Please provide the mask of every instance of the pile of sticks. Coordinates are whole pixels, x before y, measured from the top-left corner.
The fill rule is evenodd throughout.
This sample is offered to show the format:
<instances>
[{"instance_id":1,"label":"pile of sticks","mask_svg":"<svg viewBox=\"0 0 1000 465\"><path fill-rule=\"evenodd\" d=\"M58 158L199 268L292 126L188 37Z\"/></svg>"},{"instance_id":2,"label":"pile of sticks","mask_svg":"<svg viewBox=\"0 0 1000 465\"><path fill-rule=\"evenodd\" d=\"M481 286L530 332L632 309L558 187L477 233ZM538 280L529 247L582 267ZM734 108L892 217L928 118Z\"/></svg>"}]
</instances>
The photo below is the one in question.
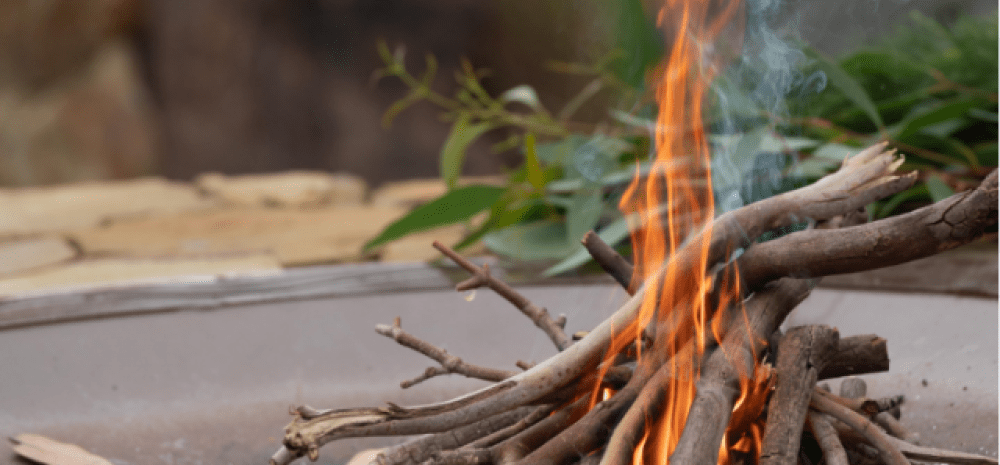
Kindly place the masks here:
<instances>
[{"instance_id":1,"label":"pile of sticks","mask_svg":"<svg viewBox=\"0 0 1000 465\"><path fill-rule=\"evenodd\" d=\"M816 387L819 380L888 370L885 341L873 335L843 337L827 326L798 327L783 335L778 328L820 276L869 270L917 259L964 244L997 229L997 172L993 172L976 188L907 214L867 223L864 206L909 188L917 173L895 174L903 159L879 143L846 160L840 169L813 184L723 214L674 253L667 264L679 274L694 274L699 266L714 274L716 289L738 278L742 294L735 304L723 305L710 316L715 331L708 331L696 357L692 341L670 357L661 347L656 328L607 357L615 332L635 324L647 286L636 285L631 265L591 232L583 241L597 262L633 296L610 317L587 334L567 336L564 317L555 318L502 281L437 242L435 247L473 275L456 287L460 290L488 287L509 301L550 338L560 353L534 366L518 361L521 372L475 366L403 330L399 318L390 326L377 326L377 332L438 362L414 379L402 383L404 388L435 376L454 373L495 382L488 387L448 401L428 405L319 410L304 406L294 409L292 422L286 426L282 448L271 458L272 465L287 464L303 456L317 461L320 447L337 438L424 435L384 451L374 461L380 465L427 464L630 464L653 419L662 414L674 360L693 360L701 373L684 428L670 459L670 464L716 464L724 436L734 446L733 461L792 464L811 460L809 450L820 450L826 463L875 463L902 464L917 460L972 464L997 464L995 459L920 447L891 414L900 408L892 399L868 399L855 391L837 396ZM756 422L765 422L760 449L742 454L725 431L743 431ZM765 404L734 410L742 379L749 375L769 399ZM806 220L813 222L811 228L757 244L763 234ZM693 322L680 315L670 322L680 328ZM596 388L610 393L591 406ZM708 241L707 260L696 245ZM642 276L646 283L661 276Z\"/></svg>"}]
</instances>

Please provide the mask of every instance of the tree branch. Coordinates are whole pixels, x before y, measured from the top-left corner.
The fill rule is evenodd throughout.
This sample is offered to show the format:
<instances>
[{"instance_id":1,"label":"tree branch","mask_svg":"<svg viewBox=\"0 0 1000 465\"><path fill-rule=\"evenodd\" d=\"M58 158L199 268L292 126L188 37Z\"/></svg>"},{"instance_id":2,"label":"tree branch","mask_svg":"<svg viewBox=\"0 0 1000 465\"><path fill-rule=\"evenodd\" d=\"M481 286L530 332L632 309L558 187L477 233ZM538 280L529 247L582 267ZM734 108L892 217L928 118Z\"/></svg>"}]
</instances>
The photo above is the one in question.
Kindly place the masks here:
<instances>
[{"instance_id":1,"label":"tree branch","mask_svg":"<svg viewBox=\"0 0 1000 465\"><path fill-rule=\"evenodd\" d=\"M547 310L533 303L506 283L492 276L488 266L479 267L458 254L453 250L437 241L433 241L433 246L458 264L473 276L455 286L457 290L468 290L484 286L488 287L507 300L526 316L539 328L548 335L559 351L565 350L572 342L563 330L565 322L559 323L551 318Z\"/></svg>"},{"instance_id":2,"label":"tree branch","mask_svg":"<svg viewBox=\"0 0 1000 465\"><path fill-rule=\"evenodd\" d=\"M588 252L601 268L632 295L636 291L637 284L633 282L633 266L613 248L607 244L593 231L589 231L583 237L582 242Z\"/></svg>"},{"instance_id":3,"label":"tree branch","mask_svg":"<svg viewBox=\"0 0 1000 465\"><path fill-rule=\"evenodd\" d=\"M414 350L440 363L441 367L430 367L421 375L416 378L402 382L401 387L405 389L432 377L447 374L460 374L467 377L497 382L518 374L515 372L483 367L464 362L461 358L451 355L447 351L404 331L401 327L401 319L397 317L392 326L382 325L376 325L376 332L382 335L393 339L399 344Z\"/></svg>"},{"instance_id":4,"label":"tree branch","mask_svg":"<svg viewBox=\"0 0 1000 465\"><path fill-rule=\"evenodd\" d=\"M953 195L947 199L905 214L853 227L824 230L813 229L798 232L767 242L753 245L738 260L743 277L750 289L782 276L813 277L870 270L902 263L929 256L967 243L981 236L985 230L997 224L997 205L998 201L997 172L993 171L976 189Z\"/></svg>"}]
</instances>

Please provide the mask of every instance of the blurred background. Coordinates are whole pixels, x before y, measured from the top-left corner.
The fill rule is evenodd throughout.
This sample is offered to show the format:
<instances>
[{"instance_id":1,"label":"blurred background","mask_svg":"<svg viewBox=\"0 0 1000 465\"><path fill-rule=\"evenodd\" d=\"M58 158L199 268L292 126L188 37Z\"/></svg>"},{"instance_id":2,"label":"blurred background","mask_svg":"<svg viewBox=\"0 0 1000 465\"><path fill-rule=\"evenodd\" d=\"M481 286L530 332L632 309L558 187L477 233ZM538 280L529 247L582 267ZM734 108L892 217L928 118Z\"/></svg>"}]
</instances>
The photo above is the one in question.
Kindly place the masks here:
<instances>
[{"instance_id":1,"label":"blurred background","mask_svg":"<svg viewBox=\"0 0 1000 465\"><path fill-rule=\"evenodd\" d=\"M584 63L596 61L632 32L619 20L623 2L604 0L294 0L7 0L0 3L0 186L13 187L158 175L185 181L210 170L230 174L306 169L350 172L375 186L390 180L438 176L438 154L451 126L439 118L440 109L422 103L402 112L387 129L381 122L383 113L409 89L397 79L372 80L373 71L383 65L375 51L378 39L407 47L407 64L421 66L425 52L436 56L441 67L432 87L449 94L462 58L490 72L482 83L491 96L520 84L531 84L546 108L560 108L587 82L585 78L552 71L550 61ZM946 25L961 15L994 13L996 2L983 0L879 0L843 2L789 2L786 10L795 12L798 35L818 49L834 55L858 45L890 28L916 9ZM469 149L463 174L490 174L520 162L517 150L493 155L487 148L504 137L490 134ZM597 97L577 114L577 119L601 118L606 109Z\"/></svg>"}]
</instances>

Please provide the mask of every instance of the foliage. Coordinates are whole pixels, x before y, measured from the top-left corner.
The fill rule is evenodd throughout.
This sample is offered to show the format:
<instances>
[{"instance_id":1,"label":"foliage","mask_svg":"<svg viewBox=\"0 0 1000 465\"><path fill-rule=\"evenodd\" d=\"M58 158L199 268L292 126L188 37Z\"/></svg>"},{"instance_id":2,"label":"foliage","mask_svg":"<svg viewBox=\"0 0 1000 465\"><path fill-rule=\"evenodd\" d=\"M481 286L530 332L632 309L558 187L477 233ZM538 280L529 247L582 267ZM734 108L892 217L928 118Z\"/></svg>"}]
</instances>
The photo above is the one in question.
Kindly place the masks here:
<instances>
[{"instance_id":1,"label":"foliage","mask_svg":"<svg viewBox=\"0 0 1000 465\"><path fill-rule=\"evenodd\" d=\"M911 24L872 46L835 60L803 45L805 64L798 72L797 91L783 108L761 95L760 83L776 79L766 71L742 65L713 82L715 99L709 121L713 154L713 182L718 210L727 210L810 182L836 167L844 157L878 140L888 140L908 156L905 169L919 169L924 182L874 206L873 212L878 218L939 199L973 185L997 164L997 17L962 17L949 29L918 13L911 14ZM642 14L638 0L624 0L623 24L639 32L618 44L629 53L615 52L594 65L558 64L560 71L589 76L591 81L556 114L546 109L531 86L517 86L494 98L483 89L480 73L465 61L454 97L447 97L431 89L437 68L435 59L428 55L424 73L418 78L406 70L402 48L393 53L382 43L378 49L386 66L378 73L402 80L411 91L386 112L385 124L407 107L423 100L438 105L452 128L440 152L440 173L449 190L443 197L417 209L390 226L366 246L372 248L415 231L467 220L485 211L487 217L457 248L481 240L492 251L520 260L559 260L546 274L565 272L590 260L578 240L592 228L609 244L623 244L628 236L627 220L614 208L625 184L648 168L654 109L648 102L642 77L662 51L658 35ZM467 149L476 140L503 130L510 136L492 147L495 152L519 148L525 162L507 174L506 187L456 186ZM602 90L611 89L620 99L604 121L588 124L571 121L577 109Z\"/></svg>"}]
</instances>

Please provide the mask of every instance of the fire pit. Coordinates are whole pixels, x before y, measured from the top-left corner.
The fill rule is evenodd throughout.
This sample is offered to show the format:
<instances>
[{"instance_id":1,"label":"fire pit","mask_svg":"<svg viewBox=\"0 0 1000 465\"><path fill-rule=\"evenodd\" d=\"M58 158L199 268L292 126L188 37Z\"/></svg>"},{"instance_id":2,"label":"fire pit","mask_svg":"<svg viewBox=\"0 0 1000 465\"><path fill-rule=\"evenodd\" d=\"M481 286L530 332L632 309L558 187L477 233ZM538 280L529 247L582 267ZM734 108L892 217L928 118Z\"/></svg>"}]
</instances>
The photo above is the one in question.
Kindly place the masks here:
<instances>
[{"instance_id":1,"label":"fire pit","mask_svg":"<svg viewBox=\"0 0 1000 465\"><path fill-rule=\"evenodd\" d=\"M405 388L443 374L459 374L495 383L444 402L408 407L397 405L326 409L298 406L271 464L284 465L304 455L316 461L323 445L339 438L425 434L429 435L383 451L374 461L380 465L428 464L455 465L599 464L603 465L751 463L790 464L822 460L831 465L870 460L899 465L918 460L995 464L993 459L918 446L916 436L897 421L898 398L866 398L866 387L854 380L836 395L816 385L818 380L886 371L890 365L884 338L861 335L848 337L829 325L799 326L784 333L778 328L809 294L818 277L873 269L914 260L970 242L997 227L997 172L990 174L979 187L907 214L869 223L865 206L903 191L915 183L917 172L897 172L906 160L881 142L843 160L841 168L811 184L718 215L712 183L713 160L704 116L712 82L721 67L742 49L745 21L738 1L665 1L657 20L668 38L666 57L652 78L658 110L654 131L655 155L647 175L638 170L618 206L630 221L634 264L627 262L591 232L582 241L593 257L632 296L597 326L573 339L565 332L566 318L553 316L499 279L437 242L434 246L472 276L456 286L461 292L487 287L508 300L549 338L560 353L536 364L518 361L521 372L472 364L404 328L400 317L376 331L436 362L401 386ZM784 235L792 226L806 229Z\"/></svg>"}]
</instances>

